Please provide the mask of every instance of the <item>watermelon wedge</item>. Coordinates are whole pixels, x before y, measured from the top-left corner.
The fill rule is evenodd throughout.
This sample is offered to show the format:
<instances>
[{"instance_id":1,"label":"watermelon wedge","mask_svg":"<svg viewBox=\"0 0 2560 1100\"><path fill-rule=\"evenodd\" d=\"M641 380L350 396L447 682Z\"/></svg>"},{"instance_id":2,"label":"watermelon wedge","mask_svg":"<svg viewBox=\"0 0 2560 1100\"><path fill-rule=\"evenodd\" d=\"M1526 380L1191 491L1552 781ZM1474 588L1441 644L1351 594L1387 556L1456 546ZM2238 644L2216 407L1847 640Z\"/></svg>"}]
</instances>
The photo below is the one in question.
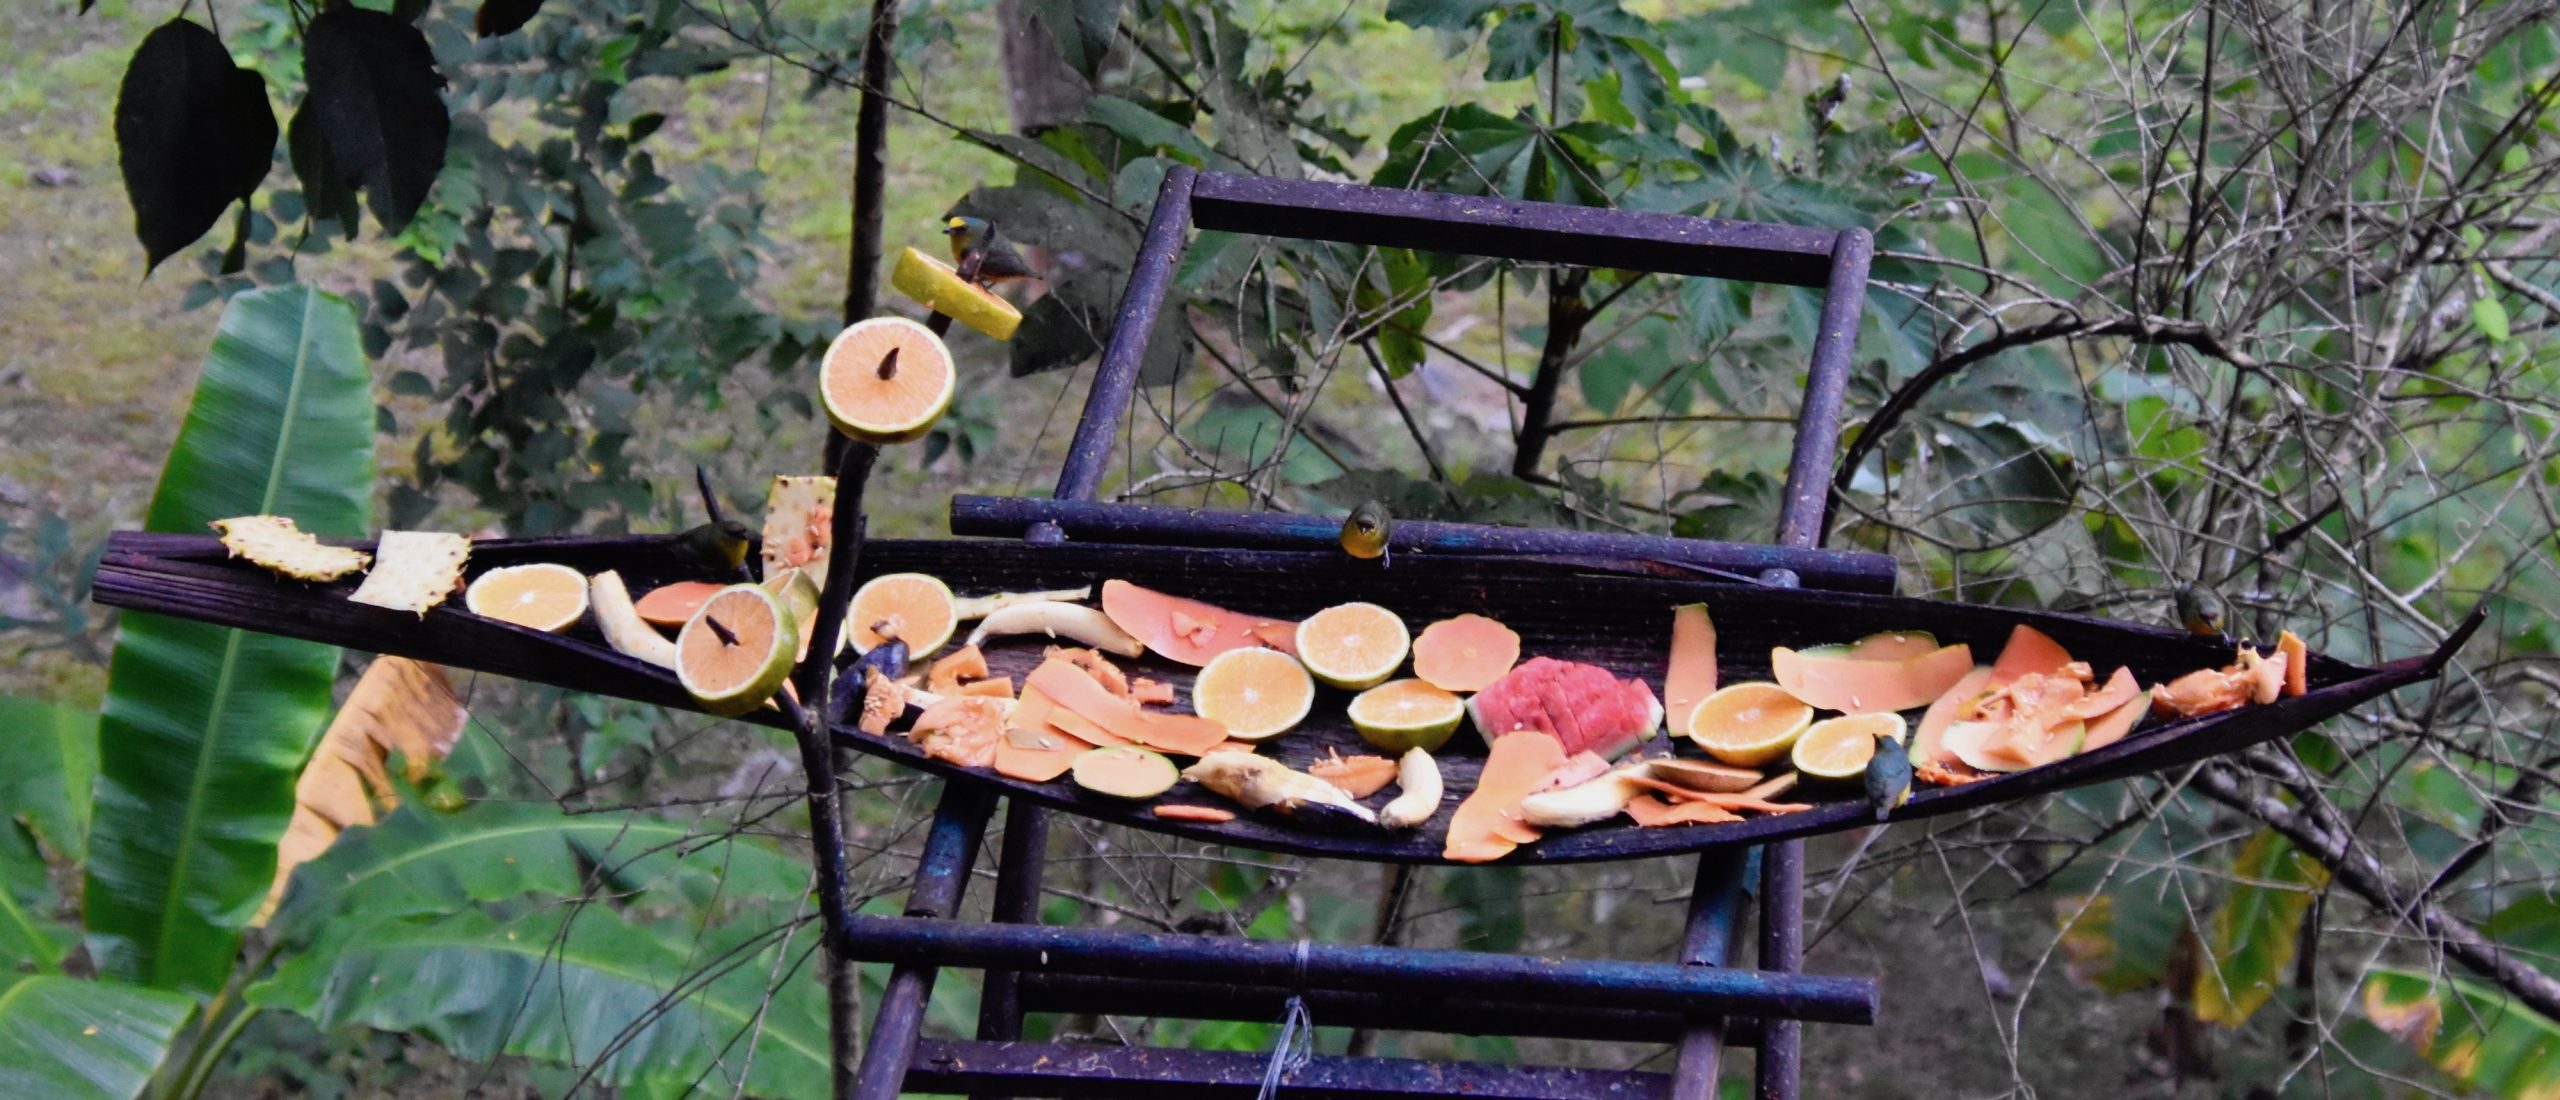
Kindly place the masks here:
<instances>
[{"instance_id":1,"label":"watermelon wedge","mask_svg":"<svg viewBox=\"0 0 2560 1100\"><path fill-rule=\"evenodd\" d=\"M1533 729L1555 736L1568 756L1587 751L1608 758L1619 757L1653 734L1661 725L1665 711L1649 685L1640 680L1622 679L1598 666L1538 657L1521 664L1470 698L1468 706L1477 728L1489 743L1506 733Z\"/></svg>"}]
</instances>

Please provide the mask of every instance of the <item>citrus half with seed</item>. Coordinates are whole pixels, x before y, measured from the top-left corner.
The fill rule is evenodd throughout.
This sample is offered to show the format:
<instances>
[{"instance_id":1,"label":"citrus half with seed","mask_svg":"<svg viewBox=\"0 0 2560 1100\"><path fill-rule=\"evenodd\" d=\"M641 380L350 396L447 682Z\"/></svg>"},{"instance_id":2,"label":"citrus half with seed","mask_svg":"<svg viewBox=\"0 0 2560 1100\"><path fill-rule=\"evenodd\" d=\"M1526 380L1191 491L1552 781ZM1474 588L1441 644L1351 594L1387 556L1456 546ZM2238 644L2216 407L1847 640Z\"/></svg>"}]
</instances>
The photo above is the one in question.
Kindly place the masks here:
<instances>
[{"instance_id":1,"label":"citrus half with seed","mask_svg":"<svg viewBox=\"0 0 2560 1100\"><path fill-rule=\"evenodd\" d=\"M799 649L798 626L789 612L774 595L756 584L730 585L704 603L676 639L676 672L680 682L706 712L725 717L748 713L771 697L788 677Z\"/></svg>"},{"instance_id":2,"label":"citrus half with seed","mask_svg":"<svg viewBox=\"0 0 2560 1100\"><path fill-rule=\"evenodd\" d=\"M589 608L587 577L572 568L548 562L491 569L472 582L465 594L466 608L475 614L542 631L557 632L577 623Z\"/></svg>"},{"instance_id":3,"label":"citrus half with seed","mask_svg":"<svg viewBox=\"0 0 2560 1100\"><path fill-rule=\"evenodd\" d=\"M1364 740L1377 749L1397 756L1416 747L1432 753L1446 744L1466 714L1464 701L1456 694L1417 678L1391 681L1358 694L1347 707L1348 716Z\"/></svg>"},{"instance_id":4,"label":"citrus half with seed","mask_svg":"<svg viewBox=\"0 0 2560 1100\"><path fill-rule=\"evenodd\" d=\"M1402 665L1410 647L1410 636L1402 620L1392 612L1372 603L1354 602L1328 608L1300 622L1294 638L1299 659L1318 680L1337 689L1363 690L1384 682Z\"/></svg>"},{"instance_id":5,"label":"citrus half with seed","mask_svg":"<svg viewBox=\"0 0 2560 1100\"><path fill-rule=\"evenodd\" d=\"M1792 747L1792 761L1797 771L1808 777L1837 780L1858 778L1864 774L1875 753L1878 740L1889 737L1901 742L1907 727L1901 715L1891 712L1874 712L1831 718L1808 726Z\"/></svg>"},{"instance_id":6,"label":"citrus half with seed","mask_svg":"<svg viewBox=\"0 0 2560 1100\"><path fill-rule=\"evenodd\" d=\"M1729 685L1698 701L1689 718L1688 733L1694 743L1721 762L1742 767L1757 767L1784 756L1812 720L1814 710L1772 682L1749 682Z\"/></svg>"},{"instance_id":7,"label":"citrus half with seed","mask_svg":"<svg viewBox=\"0 0 2560 1100\"><path fill-rule=\"evenodd\" d=\"M1310 710L1314 696L1314 683L1298 660L1271 648L1239 648L1220 654L1200 671L1193 686L1192 707L1197 714L1225 726L1229 736L1238 740L1257 741L1281 734L1301 723Z\"/></svg>"},{"instance_id":8,"label":"citrus half with seed","mask_svg":"<svg viewBox=\"0 0 2560 1100\"><path fill-rule=\"evenodd\" d=\"M877 317L848 326L828 347L821 369L821 398L833 426L857 441L874 444L902 443L920 438L949 407L956 388L956 368L943 340L920 323L900 317Z\"/></svg>"},{"instance_id":9,"label":"citrus half with seed","mask_svg":"<svg viewBox=\"0 0 2560 1100\"><path fill-rule=\"evenodd\" d=\"M867 653L893 637L905 642L911 659L921 659L941 648L951 637L958 621L953 594L945 582L923 573L894 573L877 576L861 586L849 602L845 627L846 637L857 652Z\"/></svg>"}]
</instances>

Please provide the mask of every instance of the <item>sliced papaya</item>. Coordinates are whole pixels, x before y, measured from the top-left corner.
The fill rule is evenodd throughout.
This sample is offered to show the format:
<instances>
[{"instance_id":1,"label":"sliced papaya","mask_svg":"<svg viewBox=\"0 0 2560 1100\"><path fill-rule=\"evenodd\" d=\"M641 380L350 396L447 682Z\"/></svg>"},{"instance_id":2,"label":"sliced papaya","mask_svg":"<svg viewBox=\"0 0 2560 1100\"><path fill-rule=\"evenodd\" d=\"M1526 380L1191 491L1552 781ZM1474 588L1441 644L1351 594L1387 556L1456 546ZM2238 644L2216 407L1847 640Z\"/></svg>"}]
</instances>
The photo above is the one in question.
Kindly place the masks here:
<instances>
[{"instance_id":1,"label":"sliced papaya","mask_svg":"<svg viewBox=\"0 0 2560 1100\"><path fill-rule=\"evenodd\" d=\"M1168 803L1157 805L1151 808L1152 815L1162 820L1207 824L1218 824L1234 821L1237 815L1233 811L1218 807L1193 804L1181 804Z\"/></svg>"},{"instance_id":2,"label":"sliced papaya","mask_svg":"<svg viewBox=\"0 0 2560 1100\"><path fill-rule=\"evenodd\" d=\"M1119 579L1104 581L1101 594L1102 609L1115 625L1144 642L1150 650L1168 659L1196 667L1229 650L1267 644L1264 635L1282 633L1281 626L1293 637L1297 625L1259 616L1245 615L1196 600L1164 594Z\"/></svg>"},{"instance_id":3,"label":"sliced papaya","mask_svg":"<svg viewBox=\"0 0 2560 1100\"><path fill-rule=\"evenodd\" d=\"M1670 653L1664 682L1663 701L1669 728L1676 734L1689 730L1690 717L1699 703L1718 689L1718 673L1715 630L1706 605L1699 603L1675 607Z\"/></svg>"},{"instance_id":4,"label":"sliced papaya","mask_svg":"<svg viewBox=\"0 0 2560 1100\"><path fill-rule=\"evenodd\" d=\"M1942 738L1948 726L1966 714L1972 702L1982 694L1994 674L1991 666L1977 666L1931 704L1916 727L1909 757L1917 765L1923 765L1937 759L1942 753Z\"/></svg>"},{"instance_id":5,"label":"sliced papaya","mask_svg":"<svg viewBox=\"0 0 2560 1100\"><path fill-rule=\"evenodd\" d=\"M1078 729L1061 721L1062 713L1069 713L1089 721L1100 732L1151 748L1193 756L1201 755L1227 739L1224 726L1195 716L1145 712L1133 702L1110 691L1083 668L1055 656L1038 667L1026 681L1026 689L1035 687L1058 706L1050 720L1082 738Z\"/></svg>"},{"instance_id":6,"label":"sliced papaya","mask_svg":"<svg viewBox=\"0 0 2560 1100\"><path fill-rule=\"evenodd\" d=\"M1651 795L1642 795L1630 800L1622 811L1640 827L1664 827L1678 825L1740 822L1742 818L1731 811L1702 802L1688 801L1673 803Z\"/></svg>"},{"instance_id":7,"label":"sliced papaya","mask_svg":"<svg viewBox=\"0 0 2560 1100\"><path fill-rule=\"evenodd\" d=\"M1941 697L1974 667L1970 648L1960 644L1940 648L1924 656L1896 661L1869 660L1847 657L1816 657L1783 647L1772 648L1772 676L1783 689L1808 705L1845 714L1900 711L1926 706Z\"/></svg>"},{"instance_id":8,"label":"sliced papaya","mask_svg":"<svg viewBox=\"0 0 2560 1100\"><path fill-rule=\"evenodd\" d=\"M1093 746L1051 729L1009 728L996 747L994 767L998 774L1025 782L1049 782L1066 773L1077 756Z\"/></svg>"},{"instance_id":9,"label":"sliced papaya","mask_svg":"<svg viewBox=\"0 0 2560 1100\"><path fill-rule=\"evenodd\" d=\"M1888 631L1869 635L1849 644L1812 647L1801 652L1822 657L1845 657L1867 660L1903 660L1926 655L1942 648L1931 633L1917 631Z\"/></svg>"},{"instance_id":10,"label":"sliced papaya","mask_svg":"<svg viewBox=\"0 0 2560 1100\"><path fill-rule=\"evenodd\" d=\"M1444 846L1444 858L1457 862L1480 863L1500 859L1527 841L1517 839L1524 829L1534 841L1537 832L1520 821L1520 802L1543 785L1548 777L1566 763L1562 745L1555 737L1540 731L1524 730L1507 733L1495 738L1478 779L1477 786L1453 812Z\"/></svg>"},{"instance_id":11,"label":"sliced papaya","mask_svg":"<svg viewBox=\"0 0 2560 1100\"><path fill-rule=\"evenodd\" d=\"M1476 692L1501 679L1520 659L1520 639L1517 633L1498 621L1480 614L1465 614L1428 624L1411 642L1414 677L1450 693Z\"/></svg>"},{"instance_id":12,"label":"sliced papaya","mask_svg":"<svg viewBox=\"0 0 2560 1100\"><path fill-rule=\"evenodd\" d=\"M2138 692L2114 710L2089 721L2080 752L2094 751L2119 741L2131 731L2150 710L2150 692Z\"/></svg>"},{"instance_id":13,"label":"sliced papaya","mask_svg":"<svg viewBox=\"0 0 2560 1100\"><path fill-rule=\"evenodd\" d=\"M656 626L671 628L681 628L703 604L725 587L722 583L703 581L680 581L654 588L632 605L642 620Z\"/></svg>"},{"instance_id":14,"label":"sliced papaya","mask_svg":"<svg viewBox=\"0 0 2560 1100\"><path fill-rule=\"evenodd\" d=\"M2308 653L2305 641L2288 629L2281 632L2276 649L2285 658L2284 681L2282 694L2286 696L2297 696L2307 693Z\"/></svg>"},{"instance_id":15,"label":"sliced papaya","mask_svg":"<svg viewBox=\"0 0 2560 1100\"><path fill-rule=\"evenodd\" d=\"M1380 756L1362 754L1346 757L1336 756L1307 766L1308 773L1333 784L1355 799L1365 799L1377 793L1396 780L1397 763Z\"/></svg>"},{"instance_id":16,"label":"sliced papaya","mask_svg":"<svg viewBox=\"0 0 2560 1100\"><path fill-rule=\"evenodd\" d=\"M2005 686L2033 672L2059 676L2073 660L2069 653L2050 637L2027 625L2016 625L1994 664L1989 687Z\"/></svg>"}]
</instances>

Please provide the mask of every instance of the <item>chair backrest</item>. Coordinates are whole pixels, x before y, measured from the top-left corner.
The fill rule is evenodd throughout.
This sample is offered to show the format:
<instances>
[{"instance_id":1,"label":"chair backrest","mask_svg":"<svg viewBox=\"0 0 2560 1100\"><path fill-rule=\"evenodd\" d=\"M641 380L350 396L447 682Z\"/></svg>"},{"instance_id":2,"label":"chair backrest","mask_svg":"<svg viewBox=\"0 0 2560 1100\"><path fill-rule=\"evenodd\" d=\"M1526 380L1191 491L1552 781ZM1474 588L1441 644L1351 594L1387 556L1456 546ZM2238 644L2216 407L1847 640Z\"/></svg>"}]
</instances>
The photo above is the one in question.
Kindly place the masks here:
<instances>
[{"instance_id":1,"label":"chair backrest","mask_svg":"<svg viewBox=\"0 0 2560 1100\"><path fill-rule=\"evenodd\" d=\"M1191 228L1542 262L1744 280L1823 289L1825 294L1783 500L1778 546L1810 549L1822 541L1848 363L1858 330L1873 241L1865 229L1838 230L1202 171L1179 165L1166 173L1056 488L1059 500L1093 500L1132 396L1145 349ZM1774 583L1793 583L1793 576L1770 576Z\"/></svg>"}]
</instances>

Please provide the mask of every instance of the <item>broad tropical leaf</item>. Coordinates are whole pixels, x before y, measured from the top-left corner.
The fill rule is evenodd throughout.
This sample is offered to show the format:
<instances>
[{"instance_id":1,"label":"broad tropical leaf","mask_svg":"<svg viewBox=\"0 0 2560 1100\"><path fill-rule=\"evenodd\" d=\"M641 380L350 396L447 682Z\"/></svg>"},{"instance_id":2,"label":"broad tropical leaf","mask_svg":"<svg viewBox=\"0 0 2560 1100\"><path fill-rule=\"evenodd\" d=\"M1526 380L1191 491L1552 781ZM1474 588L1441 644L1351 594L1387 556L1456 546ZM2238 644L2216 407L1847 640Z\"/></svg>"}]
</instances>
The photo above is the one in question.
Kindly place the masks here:
<instances>
[{"instance_id":1,"label":"broad tropical leaf","mask_svg":"<svg viewBox=\"0 0 2560 1100\"><path fill-rule=\"evenodd\" d=\"M548 805L482 801L452 814L406 805L372 827L350 829L325 854L302 867L274 926L290 944L308 945L330 930L447 912L465 904L525 897L575 898L589 891L590 880L616 894L670 886L699 906L721 895L795 903L807 893L808 873L802 862L765 843L713 833L688 823L616 814L565 814Z\"/></svg>"},{"instance_id":2,"label":"broad tropical leaf","mask_svg":"<svg viewBox=\"0 0 2560 1100\"><path fill-rule=\"evenodd\" d=\"M0 983L0 1096L47 1098L51 1100L120 1100L138 1095L161 1062L175 1034L193 1012L193 1001L184 995L108 981L86 981L57 976L29 976Z\"/></svg>"},{"instance_id":3,"label":"broad tropical leaf","mask_svg":"<svg viewBox=\"0 0 2560 1100\"><path fill-rule=\"evenodd\" d=\"M146 615L124 615L99 736L100 767L84 904L92 950L103 974L156 987L208 992L230 972L239 936L272 880L276 846L292 810L294 778L327 713L338 652L332 647ZM353 308L344 300L299 285L242 294L229 305L146 518L152 531L203 532L211 519L259 512L288 515L314 534L349 536L370 528L374 409Z\"/></svg>"},{"instance_id":4,"label":"broad tropical leaf","mask_svg":"<svg viewBox=\"0 0 2560 1100\"><path fill-rule=\"evenodd\" d=\"M2495 988L2466 979L2388 967L2368 973L2361 1004L2370 1022L2403 1041L2457 1081L2491 1095L2506 1097L2560 1096L2560 1025L2509 999Z\"/></svg>"},{"instance_id":5,"label":"broad tropical leaf","mask_svg":"<svg viewBox=\"0 0 2560 1100\"><path fill-rule=\"evenodd\" d=\"M64 857L75 861L85 856L91 805L91 788L98 769L98 715L93 711L16 697L0 696L0 729L9 733L0 739L0 812L23 821L34 834Z\"/></svg>"},{"instance_id":6,"label":"broad tropical leaf","mask_svg":"<svg viewBox=\"0 0 2560 1100\"><path fill-rule=\"evenodd\" d=\"M406 783L421 784L457 742L469 719L444 667L397 656L381 656L369 666L336 714L295 784L295 808L280 848L271 891L253 923L263 925L276 909L295 867L325 851L344 829L377 821L376 804L396 805L396 786L388 770L395 757L403 761Z\"/></svg>"},{"instance_id":7,"label":"broad tropical leaf","mask_svg":"<svg viewBox=\"0 0 2560 1100\"><path fill-rule=\"evenodd\" d=\"M251 1003L301 1013L329 1027L361 1026L424 1035L470 1061L512 1054L589 1067L603 1084L677 1086L698 1082L710 1094L789 1096L824 1096L831 1076L822 984L805 972L817 948L813 932L792 937L726 928L660 935L602 904L554 905L505 919L480 911L373 925L333 950L300 954L249 992Z\"/></svg>"},{"instance_id":8,"label":"broad tropical leaf","mask_svg":"<svg viewBox=\"0 0 2560 1100\"><path fill-rule=\"evenodd\" d=\"M115 126L123 181L135 215L135 230L151 267L203 236L234 201L246 201L267 173L279 131L260 75L237 66L214 32L180 17L153 30L138 47L123 78L116 107Z\"/></svg>"},{"instance_id":9,"label":"broad tropical leaf","mask_svg":"<svg viewBox=\"0 0 2560 1100\"><path fill-rule=\"evenodd\" d=\"M2278 983L2285 980L2299 942L2302 919L2317 889L2327 882L2327 870L2272 831L2261 831L2244 844L2234 862L2235 885L2214 918L2208 937L2209 963L2198 973L2193 995L2199 1018L2237 1028L2270 998Z\"/></svg>"},{"instance_id":10,"label":"broad tropical leaf","mask_svg":"<svg viewBox=\"0 0 2560 1100\"><path fill-rule=\"evenodd\" d=\"M78 937L77 930L54 917L63 903L53 887L49 868L32 835L15 822L0 820L0 974L55 971Z\"/></svg>"}]
</instances>

